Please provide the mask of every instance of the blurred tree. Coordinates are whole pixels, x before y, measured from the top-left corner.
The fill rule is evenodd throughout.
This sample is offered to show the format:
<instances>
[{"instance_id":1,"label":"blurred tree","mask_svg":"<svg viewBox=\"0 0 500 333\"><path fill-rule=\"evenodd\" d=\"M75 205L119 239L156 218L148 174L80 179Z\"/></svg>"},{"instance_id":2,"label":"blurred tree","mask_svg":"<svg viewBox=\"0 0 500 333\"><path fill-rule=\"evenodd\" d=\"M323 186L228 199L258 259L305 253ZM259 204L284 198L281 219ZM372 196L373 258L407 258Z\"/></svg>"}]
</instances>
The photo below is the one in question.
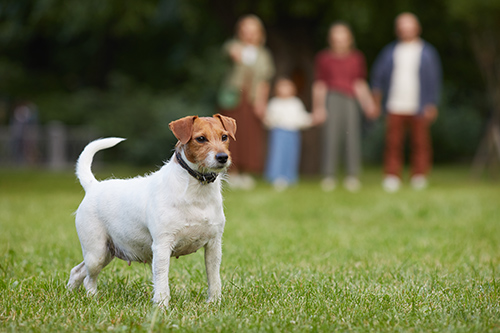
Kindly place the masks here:
<instances>
[{"instance_id":1,"label":"blurred tree","mask_svg":"<svg viewBox=\"0 0 500 333\"><path fill-rule=\"evenodd\" d=\"M473 171L477 175L496 159L496 163L500 161L500 39L498 35L500 28L500 1L490 0L482 0L471 2L464 0L448 0L449 11L451 15L459 20L466 22L469 29L469 38L474 54L487 88L491 110L491 115L484 136L476 154L473 165Z\"/></svg>"},{"instance_id":2,"label":"blurred tree","mask_svg":"<svg viewBox=\"0 0 500 333\"><path fill-rule=\"evenodd\" d=\"M314 54L326 45L326 34L329 26L335 19L350 22L356 36L358 46L365 54L369 66L383 45L393 40L393 19L400 11L411 11L421 18L425 38L435 45L442 56L445 74L445 111L456 116L452 119L442 116L434 132L438 150L436 155L452 159L471 155L456 143L465 140L456 126L468 126L469 114L484 109L482 96L483 84L477 67L470 65L474 56L469 46L474 17L488 17L495 22L499 12L479 9L498 0L482 0L470 3L464 0L387 0L384 5L368 0L238 0L144 0L140 2L129 0L2 0L0 6L0 99L29 99L39 104L42 121L57 119L73 124L85 122L98 123L105 133L134 137L148 142L157 157L162 153L152 137L169 131L165 124L170 118L189 113L209 114L215 111L214 97L225 65L221 57L220 48L224 40L232 36L236 20L243 14L254 13L262 18L268 30L268 44L274 55L279 75L291 76L298 84L301 96L308 105ZM314 164L315 156L304 156ZM466 139L475 141L473 133ZM310 146L317 145L313 137Z\"/></svg>"},{"instance_id":3,"label":"blurred tree","mask_svg":"<svg viewBox=\"0 0 500 333\"><path fill-rule=\"evenodd\" d=\"M73 125L87 123L97 126L103 133L124 136L142 144L141 155L131 149L125 152L129 158L137 162L157 162L166 156L163 146L171 147L176 142L168 129L168 122L189 113L204 115L214 112L212 99L224 66L219 57L220 29L206 14L207 10L200 5L192 6L189 2L170 0L120 1L4 0L0 4L0 99L26 99L34 101L40 108L42 121L57 119ZM9 120L3 117L4 124Z\"/></svg>"},{"instance_id":4,"label":"blurred tree","mask_svg":"<svg viewBox=\"0 0 500 333\"><path fill-rule=\"evenodd\" d=\"M130 0L90 0L86 1L70 0L5 0L0 3L0 43L3 60L19 66L25 71L20 77L28 76L35 80L39 78L50 85L30 84L29 80L23 80L23 88L4 85L0 87L16 95L18 89L38 91L44 88L51 90L59 88L74 90L89 86L107 88L109 74L115 71L126 73L139 82L160 88L164 88L187 81L186 69L189 61L217 42L216 37L221 34L216 24L208 24L208 18L201 19L199 24L193 22L204 9L179 0L145 0L140 3Z\"/></svg>"}]
</instances>

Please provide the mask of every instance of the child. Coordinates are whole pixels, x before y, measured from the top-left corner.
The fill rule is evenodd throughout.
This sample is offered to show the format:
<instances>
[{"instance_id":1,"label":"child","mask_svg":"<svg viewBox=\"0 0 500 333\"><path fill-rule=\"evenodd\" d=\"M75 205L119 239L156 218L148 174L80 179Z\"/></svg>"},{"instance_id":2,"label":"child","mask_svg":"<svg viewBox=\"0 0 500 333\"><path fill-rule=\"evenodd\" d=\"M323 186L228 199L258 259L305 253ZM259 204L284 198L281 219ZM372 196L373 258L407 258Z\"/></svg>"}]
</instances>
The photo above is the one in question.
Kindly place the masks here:
<instances>
[{"instance_id":1,"label":"child","mask_svg":"<svg viewBox=\"0 0 500 333\"><path fill-rule=\"evenodd\" d=\"M312 117L306 110L300 99L296 96L296 88L294 84L290 79L282 78L277 80L275 87L275 96L269 102L264 122L270 130L268 156L265 175L267 180L273 183L276 190L281 191L298 180L298 170L300 158L301 140L300 130L312 126Z\"/></svg>"}]
</instances>

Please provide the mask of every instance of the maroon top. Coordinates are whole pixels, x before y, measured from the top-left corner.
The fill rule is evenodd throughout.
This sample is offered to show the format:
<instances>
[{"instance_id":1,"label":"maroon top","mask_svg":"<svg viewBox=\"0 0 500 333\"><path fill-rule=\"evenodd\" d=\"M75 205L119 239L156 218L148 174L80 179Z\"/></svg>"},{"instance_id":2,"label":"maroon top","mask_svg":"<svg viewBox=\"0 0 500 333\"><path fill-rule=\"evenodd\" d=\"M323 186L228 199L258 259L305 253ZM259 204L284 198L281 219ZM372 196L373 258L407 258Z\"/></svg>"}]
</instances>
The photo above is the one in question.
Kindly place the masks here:
<instances>
[{"instance_id":1,"label":"maroon top","mask_svg":"<svg viewBox=\"0 0 500 333\"><path fill-rule=\"evenodd\" d=\"M358 79L366 79L366 65L364 56L359 50L353 50L350 54L343 56L336 56L331 50L327 49L317 53L315 60L315 80L323 81L327 85L328 89L340 92L349 96L354 96L354 82Z\"/></svg>"}]
</instances>

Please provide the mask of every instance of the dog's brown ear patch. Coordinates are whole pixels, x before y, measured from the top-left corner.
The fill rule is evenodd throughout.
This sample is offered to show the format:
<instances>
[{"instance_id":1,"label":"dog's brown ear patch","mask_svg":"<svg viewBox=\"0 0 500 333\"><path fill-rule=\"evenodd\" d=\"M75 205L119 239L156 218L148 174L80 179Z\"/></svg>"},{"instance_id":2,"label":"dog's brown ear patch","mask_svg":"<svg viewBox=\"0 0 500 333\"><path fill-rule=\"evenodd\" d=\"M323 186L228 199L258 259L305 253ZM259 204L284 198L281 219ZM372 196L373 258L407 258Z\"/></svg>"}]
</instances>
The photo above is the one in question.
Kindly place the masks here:
<instances>
[{"instance_id":1,"label":"dog's brown ear patch","mask_svg":"<svg viewBox=\"0 0 500 333\"><path fill-rule=\"evenodd\" d=\"M232 139L236 141L235 135L237 128L236 122L233 118L221 115L222 114L216 114L212 117L217 118L218 118L221 122L224 128L228 133Z\"/></svg>"},{"instance_id":2,"label":"dog's brown ear patch","mask_svg":"<svg viewBox=\"0 0 500 333\"><path fill-rule=\"evenodd\" d=\"M188 116L183 118L173 121L169 123L169 127L175 136L180 142L181 144L185 144L190 141L192 135L194 122L199 116Z\"/></svg>"}]
</instances>

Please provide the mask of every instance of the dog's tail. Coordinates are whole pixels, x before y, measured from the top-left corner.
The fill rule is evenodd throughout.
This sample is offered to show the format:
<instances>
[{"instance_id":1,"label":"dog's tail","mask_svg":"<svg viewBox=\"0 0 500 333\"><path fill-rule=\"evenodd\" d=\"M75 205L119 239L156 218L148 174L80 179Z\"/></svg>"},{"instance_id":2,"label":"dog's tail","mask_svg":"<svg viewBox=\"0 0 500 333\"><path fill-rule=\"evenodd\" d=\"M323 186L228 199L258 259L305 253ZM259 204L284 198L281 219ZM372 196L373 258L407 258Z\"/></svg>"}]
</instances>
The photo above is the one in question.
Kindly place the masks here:
<instances>
[{"instance_id":1,"label":"dog's tail","mask_svg":"<svg viewBox=\"0 0 500 333\"><path fill-rule=\"evenodd\" d=\"M112 147L116 145L126 139L122 138L111 137L111 138L98 139L88 144L84 149L80 155L77 162L76 169L76 174L82 186L86 191L92 184L98 182L92 172L91 167L92 161L94 156L98 151Z\"/></svg>"}]
</instances>

